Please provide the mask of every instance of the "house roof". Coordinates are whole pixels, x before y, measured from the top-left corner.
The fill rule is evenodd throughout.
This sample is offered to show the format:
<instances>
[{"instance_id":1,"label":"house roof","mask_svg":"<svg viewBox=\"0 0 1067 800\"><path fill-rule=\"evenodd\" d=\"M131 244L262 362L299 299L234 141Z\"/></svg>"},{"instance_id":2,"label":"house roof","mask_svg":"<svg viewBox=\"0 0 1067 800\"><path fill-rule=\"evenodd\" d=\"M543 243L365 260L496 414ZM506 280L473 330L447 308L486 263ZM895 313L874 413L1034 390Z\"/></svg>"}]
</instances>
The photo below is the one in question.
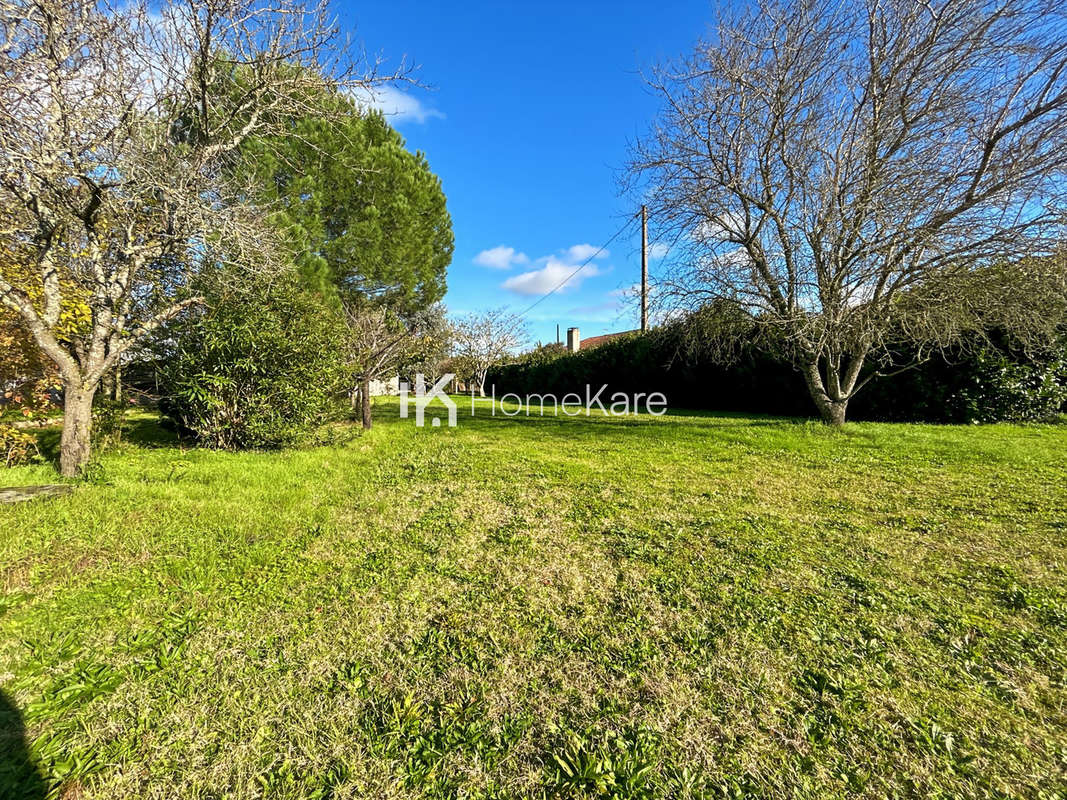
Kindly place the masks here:
<instances>
[{"instance_id":1,"label":"house roof","mask_svg":"<svg viewBox=\"0 0 1067 800\"><path fill-rule=\"evenodd\" d=\"M586 338L581 340L579 348L583 350L596 347L614 339L623 336L639 332L638 328L627 331L612 333L596 336Z\"/></svg>"}]
</instances>

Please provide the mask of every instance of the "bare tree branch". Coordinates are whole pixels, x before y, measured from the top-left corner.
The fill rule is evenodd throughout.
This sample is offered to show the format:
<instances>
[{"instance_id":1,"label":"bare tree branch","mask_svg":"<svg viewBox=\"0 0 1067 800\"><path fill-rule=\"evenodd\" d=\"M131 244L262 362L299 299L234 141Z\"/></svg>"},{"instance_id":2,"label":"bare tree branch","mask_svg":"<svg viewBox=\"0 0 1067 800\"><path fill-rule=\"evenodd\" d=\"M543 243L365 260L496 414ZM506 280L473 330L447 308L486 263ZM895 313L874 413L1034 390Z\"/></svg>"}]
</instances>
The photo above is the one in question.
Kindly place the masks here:
<instances>
[{"instance_id":1,"label":"bare tree branch","mask_svg":"<svg viewBox=\"0 0 1067 800\"><path fill-rule=\"evenodd\" d=\"M629 174L650 208L658 236L675 240L673 266L658 279L659 300L689 310L716 299L738 303L785 337L825 420L841 422L870 357L884 358L888 339L905 329L912 336L942 345L981 321L977 309L999 301L1001 323L1023 335L1047 334L1063 314L1062 266L1044 284L1018 279L1032 294L1003 294L983 284L1004 278L992 265L1050 260L1064 246L1067 197L1067 10L1053 0L1007 0L994 6L975 0L885 0L763 0L757 6L729 12L712 38L681 63L657 69L648 82L663 100L663 111L649 135L634 147ZM969 299L933 316L913 300L933 285L969 291ZM1038 318L1035 309L1059 308L1060 317Z\"/></svg>"},{"instance_id":2,"label":"bare tree branch","mask_svg":"<svg viewBox=\"0 0 1067 800\"><path fill-rule=\"evenodd\" d=\"M456 363L465 364L481 395L485 395L485 380L490 367L515 354L528 338L525 322L520 316L508 313L505 309L498 309L480 314L470 314L452 321L452 341Z\"/></svg>"}]
</instances>

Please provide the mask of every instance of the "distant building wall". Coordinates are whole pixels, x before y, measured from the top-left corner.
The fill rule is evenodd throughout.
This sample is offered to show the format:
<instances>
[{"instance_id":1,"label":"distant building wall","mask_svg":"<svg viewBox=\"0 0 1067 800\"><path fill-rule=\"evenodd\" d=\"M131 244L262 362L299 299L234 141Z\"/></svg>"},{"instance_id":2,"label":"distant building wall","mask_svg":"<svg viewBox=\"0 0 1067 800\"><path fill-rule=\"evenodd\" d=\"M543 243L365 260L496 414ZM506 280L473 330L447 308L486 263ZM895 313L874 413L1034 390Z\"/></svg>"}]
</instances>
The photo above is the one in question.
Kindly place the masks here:
<instances>
[{"instance_id":1,"label":"distant building wall","mask_svg":"<svg viewBox=\"0 0 1067 800\"><path fill-rule=\"evenodd\" d=\"M578 352L581 346L581 342L579 328L575 327L572 327L567 329L567 349L571 352Z\"/></svg>"},{"instance_id":2,"label":"distant building wall","mask_svg":"<svg viewBox=\"0 0 1067 800\"><path fill-rule=\"evenodd\" d=\"M370 392L371 396L395 395L399 395L400 391L400 379L398 375L385 380L374 380L370 381Z\"/></svg>"}]
</instances>

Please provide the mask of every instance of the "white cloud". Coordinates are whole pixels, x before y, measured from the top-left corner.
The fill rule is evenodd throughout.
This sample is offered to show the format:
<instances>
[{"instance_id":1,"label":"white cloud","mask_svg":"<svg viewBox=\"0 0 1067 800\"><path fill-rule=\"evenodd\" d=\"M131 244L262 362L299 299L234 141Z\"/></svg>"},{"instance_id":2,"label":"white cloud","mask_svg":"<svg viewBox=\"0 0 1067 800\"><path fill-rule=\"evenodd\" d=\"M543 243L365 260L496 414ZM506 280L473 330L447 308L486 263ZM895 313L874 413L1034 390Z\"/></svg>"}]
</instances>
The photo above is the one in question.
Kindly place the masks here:
<instances>
[{"instance_id":1,"label":"white cloud","mask_svg":"<svg viewBox=\"0 0 1067 800\"><path fill-rule=\"evenodd\" d=\"M421 124L432 118L445 119L445 114L439 110L425 106L420 98L391 85L385 84L369 88L356 91L356 101L362 105L380 110L389 118L391 123L398 124L411 121Z\"/></svg>"},{"instance_id":2,"label":"white cloud","mask_svg":"<svg viewBox=\"0 0 1067 800\"><path fill-rule=\"evenodd\" d=\"M576 264L585 261L594 257L598 259L606 258L610 253L607 249L602 250L589 244L578 244L572 246L565 251L565 259Z\"/></svg>"},{"instance_id":3,"label":"white cloud","mask_svg":"<svg viewBox=\"0 0 1067 800\"><path fill-rule=\"evenodd\" d=\"M529 259L523 252L517 252L514 248L501 245L490 249L484 250L477 254L473 260L475 264L494 269L507 269L514 265L529 263Z\"/></svg>"},{"instance_id":4,"label":"white cloud","mask_svg":"<svg viewBox=\"0 0 1067 800\"><path fill-rule=\"evenodd\" d=\"M649 247L649 258L652 260L658 260L664 258L669 252L669 246L664 243L657 242L651 244Z\"/></svg>"},{"instance_id":5,"label":"white cloud","mask_svg":"<svg viewBox=\"0 0 1067 800\"><path fill-rule=\"evenodd\" d=\"M601 274L595 266L589 265L577 272L578 265L566 262L554 257L549 257L542 268L525 272L510 278L501 285L505 288L522 295L543 295L559 287L560 291L579 287L585 279Z\"/></svg>"},{"instance_id":6,"label":"white cloud","mask_svg":"<svg viewBox=\"0 0 1067 800\"><path fill-rule=\"evenodd\" d=\"M602 250L590 244L577 244L560 250L557 255L543 256L535 261L539 268L513 276L501 284L502 288L527 296L544 295L558 288L561 292L579 287L585 279L604 274L611 270L596 267L591 261L607 258L610 254L606 249ZM517 257L512 258L513 248L497 247L479 254L476 263L499 268L529 261L524 254L518 252Z\"/></svg>"}]
</instances>

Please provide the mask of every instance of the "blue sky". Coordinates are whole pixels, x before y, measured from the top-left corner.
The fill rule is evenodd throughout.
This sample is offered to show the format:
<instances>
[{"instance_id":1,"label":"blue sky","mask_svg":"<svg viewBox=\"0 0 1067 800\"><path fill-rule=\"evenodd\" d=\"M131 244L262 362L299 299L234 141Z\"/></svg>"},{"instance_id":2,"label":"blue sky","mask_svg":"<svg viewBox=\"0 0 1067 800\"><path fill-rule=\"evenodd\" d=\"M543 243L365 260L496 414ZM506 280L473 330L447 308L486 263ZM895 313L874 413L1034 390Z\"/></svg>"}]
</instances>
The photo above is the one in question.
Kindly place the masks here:
<instances>
[{"instance_id":1,"label":"blue sky","mask_svg":"<svg viewBox=\"0 0 1067 800\"><path fill-rule=\"evenodd\" d=\"M419 66L416 77L433 91L403 87L385 91L380 100L412 149L422 150L442 180L454 225L457 250L448 276L447 306L454 314L506 306L517 312L525 309L573 270L589 252L604 243L636 209L618 194L618 179L630 142L646 130L659 105L641 81L640 69L687 52L706 31L714 10L708 0L661 0L655 3L619 2L425 2L341 4L341 21L371 53L380 53L392 67L404 59ZM580 326L582 337L637 327L635 307L619 296L640 279L639 231L635 228L611 245L607 256L596 259L562 290L544 300L527 315L533 340L554 341L556 327Z\"/></svg>"}]
</instances>

